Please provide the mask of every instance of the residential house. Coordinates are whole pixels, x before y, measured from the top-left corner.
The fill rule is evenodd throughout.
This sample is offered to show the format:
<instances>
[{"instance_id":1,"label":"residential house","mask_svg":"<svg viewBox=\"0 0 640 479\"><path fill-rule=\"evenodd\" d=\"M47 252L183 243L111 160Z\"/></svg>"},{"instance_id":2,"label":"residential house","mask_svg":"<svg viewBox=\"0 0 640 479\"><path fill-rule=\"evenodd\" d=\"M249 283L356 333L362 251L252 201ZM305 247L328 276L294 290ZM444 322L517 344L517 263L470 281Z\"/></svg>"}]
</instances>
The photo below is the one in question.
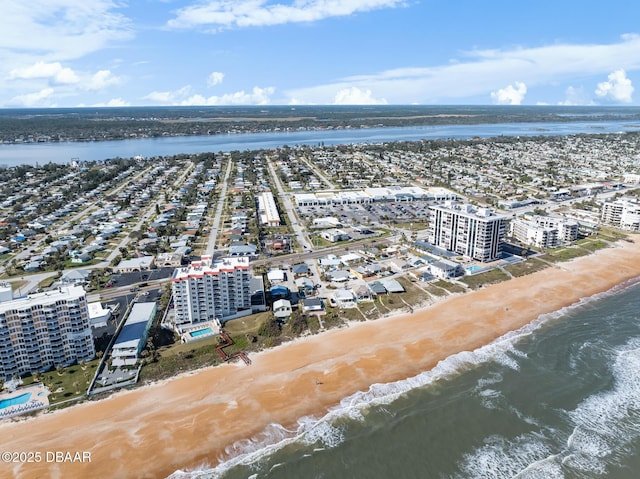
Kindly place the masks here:
<instances>
[{"instance_id":1,"label":"residential house","mask_svg":"<svg viewBox=\"0 0 640 479\"><path fill-rule=\"evenodd\" d=\"M446 259L442 259L432 264L431 264L429 268L431 273L438 278L443 279L447 279L456 277L464 274L464 270L460 264Z\"/></svg>"},{"instance_id":2,"label":"residential house","mask_svg":"<svg viewBox=\"0 0 640 479\"><path fill-rule=\"evenodd\" d=\"M309 314L324 314L324 306L323 301L319 298L304 298L303 301L303 312Z\"/></svg>"},{"instance_id":3,"label":"residential house","mask_svg":"<svg viewBox=\"0 0 640 479\"><path fill-rule=\"evenodd\" d=\"M333 296L335 300L338 307L344 309L356 307L356 295L352 290L348 289L338 289L333 292Z\"/></svg>"},{"instance_id":4,"label":"residential house","mask_svg":"<svg viewBox=\"0 0 640 479\"><path fill-rule=\"evenodd\" d=\"M298 278L302 276L307 276L311 275L311 271L306 263L300 263L298 264L294 264L291 269L294 276L294 278Z\"/></svg>"},{"instance_id":5,"label":"residential house","mask_svg":"<svg viewBox=\"0 0 640 479\"><path fill-rule=\"evenodd\" d=\"M279 299L273 303L273 312L274 316L278 319L284 320L292 315L292 311L291 302L286 299Z\"/></svg>"}]
</instances>

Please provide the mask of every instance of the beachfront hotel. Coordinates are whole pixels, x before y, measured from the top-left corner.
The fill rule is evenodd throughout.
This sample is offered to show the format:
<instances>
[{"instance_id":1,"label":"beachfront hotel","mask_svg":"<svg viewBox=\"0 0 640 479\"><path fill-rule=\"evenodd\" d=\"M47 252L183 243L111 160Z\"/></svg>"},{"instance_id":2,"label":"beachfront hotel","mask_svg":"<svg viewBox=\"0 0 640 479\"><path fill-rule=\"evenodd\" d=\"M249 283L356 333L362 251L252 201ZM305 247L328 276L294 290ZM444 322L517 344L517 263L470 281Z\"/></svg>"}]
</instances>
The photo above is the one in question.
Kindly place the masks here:
<instances>
[{"instance_id":1,"label":"beachfront hotel","mask_svg":"<svg viewBox=\"0 0 640 479\"><path fill-rule=\"evenodd\" d=\"M66 366L76 362L91 360L96 355L89 318L89 314L85 290L79 286L70 286L48 292L33 294L22 298L10 299L0 302L0 379L7 379L16 374L20 375L37 371L45 371L60 365Z\"/></svg>"},{"instance_id":2,"label":"beachfront hotel","mask_svg":"<svg viewBox=\"0 0 640 479\"><path fill-rule=\"evenodd\" d=\"M477 208L468 204L460 204L454 201L447 201L442 204L429 206L429 218L428 239L431 244L459 254L465 257L484 262L492 261L498 258L500 251L500 246L504 233L506 216L497 215L486 208Z\"/></svg>"},{"instance_id":3,"label":"beachfront hotel","mask_svg":"<svg viewBox=\"0 0 640 479\"><path fill-rule=\"evenodd\" d=\"M239 257L227 258L215 261L208 255L204 255L200 261L192 262L190 266L176 269L172 278L172 286L175 314L175 325L179 328L207 321L220 320L231 317L244 310L251 310L251 274L248 257Z\"/></svg>"}]
</instances>

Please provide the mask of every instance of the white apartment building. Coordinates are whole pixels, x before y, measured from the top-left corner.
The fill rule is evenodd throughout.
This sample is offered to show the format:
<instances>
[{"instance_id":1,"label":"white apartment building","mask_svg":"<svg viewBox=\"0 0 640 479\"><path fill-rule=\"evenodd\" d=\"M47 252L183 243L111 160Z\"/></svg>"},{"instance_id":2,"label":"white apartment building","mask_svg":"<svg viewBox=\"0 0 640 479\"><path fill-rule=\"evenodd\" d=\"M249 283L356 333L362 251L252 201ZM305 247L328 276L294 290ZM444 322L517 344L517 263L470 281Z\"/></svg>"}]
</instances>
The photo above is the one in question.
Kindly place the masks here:
<instances>
[{"instance_id":1,"label":"white apartment building","mask_svg":"<svg viewBox=\"0 0 640 479\"><path fill-rule=\"evenodd\" d=\"M506 216L497 215L486 208L476 208L468 204L459 204L454 201L448 201L442 204L429 206L430 219L428 233L428 239L431 244L470 258L485 262L497 259L500 251L500 246L504 233Z\"/></svg>"},{"instance_id":2,"label":"white apartment building","mask_svg":"<svg viewBox=\"0 0 640 479\"><path fill-rule=\"evenodd\" d=\"M37 371L45 371L55 367L93 359L95 355L95 348L92 335L85 290L80 286L68 286L49 292L45 292L0 302L0 378L9 378L15 374L20 375Z\"/></svg>"},{"instance_id":3,"label":"white apartment building","mask_svg":"<svg viewBox=\"0 0 640 479\"><path fill-rule=\"evenodd\" d=\"M628 173L624 175L623 179L624 183L631 184L636 184L640 183L640 174L630 173Z\"/></svg>"},{"instance_id":4,"label":"white apartment building","mask_svg":"<svg viewBox=\"0 0 640 479\"><path fill-rule=\"evenodd\" d=\"M579 225L577 221L569 219L538 215L529 220L519 219L515 219L510 222L510 235L519 241L525 244L541 248L554 248L561 244L566 244L575 241L578 237Z\"/></svg>"},{"instance_id":5,"label":"white apartment building","mask_svg":"<svg viewBox=\"0 0 640 479\"><path fill-rule=\"evenodd\" d=\"M558 243L570 243L578 239L579 225L577 221L571 219L537 215L534 218L535 223L544 227L550 227L558 229L557 230Z\"/></svg>"},{"instance_id":6,"label":"white apartment building","mask_svg":"<svg viewBox=\"0 0 640 479\"><path fill-rule=\"evenodd\" d=\"M535 222L518 219L514 219L510 224L510 235L522 243L532 246L542 248L553 248L558 246L558 228L551 225L539 224Z\"/></svg>"},{"instance_id":7,"label":"white apartment building","mask_svg":"<svg viewBox=\"0 0 640 479\"><path fill-rule=\"evenodd\" d=\"M640 231L640 205L636 199L628 198L621 198L614 201L604 203L603 205L601 218L604 223L619 227L626 230L633 231Z\"/></svg>"},{"instance_id":8,"label":"white apartment building","mask_svg":"<svg viewBox=\"0 0 640 479\"><path fill-rule=\"evenodd\" d=\"M248 257L234 257L214 261L210 255L202 256L201 261L192 262L190 266L176 269L171 280L175 309L175 323L178 328L216 319L223 320L243 310L251 309L251 274Z\"/></svg>"}]
</instances>

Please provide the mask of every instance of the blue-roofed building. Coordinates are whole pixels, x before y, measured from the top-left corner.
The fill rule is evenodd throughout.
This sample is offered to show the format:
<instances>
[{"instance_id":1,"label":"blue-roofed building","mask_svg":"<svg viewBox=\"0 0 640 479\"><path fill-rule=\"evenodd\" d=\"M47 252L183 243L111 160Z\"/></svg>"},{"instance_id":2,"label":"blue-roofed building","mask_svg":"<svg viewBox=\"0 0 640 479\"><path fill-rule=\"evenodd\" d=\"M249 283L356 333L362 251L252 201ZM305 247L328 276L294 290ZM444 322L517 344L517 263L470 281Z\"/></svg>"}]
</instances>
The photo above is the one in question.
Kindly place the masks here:
<instances>
[{"instance_id":1,"label":"blue-roofed building","mask_svg":"<svg viewBox=\"0 0 640 479\"><path fill-rule=\"evenodd\" d=\"M275 285L270 288L270 292L272 301L275 301L279 299L290 299L290 290L286 286L280 285Z\"/></svg>"},{"instance_id":2,"label":"blue-roofed building","mask_svg":"<svg viewBox=\"0 0 640 479\"><path fill-rule=\"evenodd\" d=\"M111 353L113 366L131 365L135 365L146 343L148 332L156 313L157 307L156 302L147 302L143 303L135 303L132 308L128 317L113 346Z\"/></svg>"}]
</instances>

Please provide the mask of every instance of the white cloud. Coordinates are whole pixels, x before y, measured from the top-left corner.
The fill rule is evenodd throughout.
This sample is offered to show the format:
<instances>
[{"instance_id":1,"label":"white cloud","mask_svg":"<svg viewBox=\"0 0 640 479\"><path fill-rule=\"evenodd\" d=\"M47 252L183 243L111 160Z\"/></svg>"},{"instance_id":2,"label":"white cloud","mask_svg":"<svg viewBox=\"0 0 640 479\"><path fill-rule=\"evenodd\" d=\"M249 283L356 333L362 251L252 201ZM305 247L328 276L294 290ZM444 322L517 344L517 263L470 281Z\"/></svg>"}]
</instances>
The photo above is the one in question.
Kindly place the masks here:
<instances>
[{"instance_id":1,"label":"white cloud","mask_svg":"<svg viewBox=\"0 0 640 479\"><path fill-rule=\"evenodd\" d=\"M5 103L11 102L33 106L52 106L50 99L75 96L82 90L92 90L115 84L113 77L105 83L106 77L74 68L70 62L133 37L130 19L117 11L126 5L122 0L35 0L25 1L7 0L0 2L0 18L4 19L0 33L0 89Z\"/></svg>"},{"instance_id":2,"label":"white cloud","mask_svg":"<svg viewBox=\"0 0 640 479\"><path fill-rule=\"evenodd\" d=\"M191 86L187 85L177 90L171 91L154 91L143 97L144 100L148 100L156 104L174 105L179 103L179 102L191 93Z\"/></svg>"},{"instance_id":3,"label":"white cloud","mask_svg":"<svg viewBox=\"0 0 640 479\"><path fill-rule=\"evenodd\" d=\"M270 104L272 96L276 89L270 87L264 88L258 87L254 87L251 92L240 91L219 96L212 96L206 97L200 94L192 94L192 88L188 85L177 90L160 92L156 91L147 95L142 99L151 101L155 105L175 105L188 106L207 105L211 106L220 105L265 105Z\"/></svg>"},{"instance_id":4,"label":"white cloud","mask_svg":"<svg viewBox=\"0 0 640 479\"><path fill-rule=\"evenodd\" d=\"M267 0L208 0L178 10L175 18L168 22L168 26L172 28L189 28L199 26L209 26L215 29L238 27L267 26L280 24L317 21L332 17L348 16L355 13L400 6L405 4L407 0L297 0L288 5L282 3L268 4Z\"/></svg>"},{"instance_id":5,"label":"white cloud","mask_svg":"<svg viewBox=\"0 0 640 479\"><path fill-rule=\"evenodd\" d=\"M356 87L341 89L336 95L332 104L341 105L364 105L387 104L386 99L377 99L372 96L372 91L368 89L362 90Z\"/></svg>"},{"instance_id":6,"label":"white cloud","mask_svg":"<svg viewBox=\"0 0 640 479\"><path fill-rule=\"evenodd\" d=\"M15 96L9 100L8 104L13 105L25 107L41 106L43 101L51 97L54 92L53 88L48 87L37 92ZM50 106L56 106L54 105L47 105Z\"/></svg>"},{"instance_id":7,"label":"white cloud","mask_svg":"<svg viewBox=\"0 0 640 479\"><path fill-rule=\"evenodd\" d=\"M565 99L559 102L558 101L558 105L568 106L572 106L593 105L594 103L589 96L582 87L577 87L569 86L565 91Z\"/></svg>"},{"instance_id":8,"label":"white cloud","mask_svg":"<svg viewBox=\"0 0 640 479\"><path fill-rule=\"evenodd\" d=\"M31 0L27 2L19 1L0 1L0 18L5 19L0 30L0 62L6 63L8 59L15 65L33 63L36 58L47 60L65 60L78 58L88 53L102 49L116 41L132 38L129 19L115 11L123 6L115 0L84 0L80 3L76 0Z\"/></svg>"},{"instance_id":9,"label":"white cloud","mask_svg":"<svg viewBox=\"0 0 640 479\"><path fill-rule=\"evenodd\" d=\"M207 83L209 87L211 87L219 84L223 82L224 77L224 73L218 72L213 72L208 76L207 81Z\"/></svg>"},{"instance_id":10,"label":"white cloud","mask_svg":"<svg viewBox=\"0 0 640 479\"><path fill-rule=\"evenodd\" d=\"M89 90L102 90L108 87L120 84L123 80L121 78L114 75L108 70L100 70L91 76L87 83L86 82L85 88Z\"/></svg>"},{"instance_id":11,"label":"white cloud","mask_svg":"<svg viewBox=\"0 0 640 479\"><path fill-rule=\"evenodd\" d=\"M527 88L525 84L521 82L515 82L515 87L512 85L508 85L507 87L491 92L491 99L494 104L503 105L520 105L522 102L527 92Z\"/></svg>"},{"instance_id":12,"label":"white cloud","mask_svg":"<svg viewBox=\"0 0 640 479\"><path fill-rule=\"evenodd\" d=\"M98 103L91 106L95 107L123 107L130 106L130 103L120 98L114 98L105 103Z\"/></svg>"},{"instance_id":13,"label":"white cloud","mask_svg":"<svg viewBox=\"0 0 640 479\"><path fill-rule=\"evenodd\" d=\"M187 106L206 105L210 106L221 105L266 105L270 104L270 99L276 89L270 87L264 88L254 87L250 93L243 90L236 92L219 96L211 96L206 98L201 95L194 95L180 102L180 105Z\"/></svg>"},{"instance_id":14,"label":"white cloud","mask_svg":"<svg viewBox=\"0 0 640 479\"><path fill-rule=\"evenodd\" d=\"M504 78L518 78L530 89L535 86L555 84L581 77L608 73L624 65L627 71L640 69L640 35L625 35L620 42L609 44L595 44L583 45L561 44L531 48L498 49L466 52L466 57L455 62L420 68L400 68L371 74L346 77L330 83L286 91L288 101L295 97L296 102L310 104L331 104L337 91L354 87L358 89L375 91L377 95L394 104L427 103L443 103L458 98L483 97L504 87Z\"/></svg>"},{"instance_id":15,"label":"white cloud","mask_svg":"<svg viewBox=\"0 0 640 479\"><path fill-rule=\"evenodd\" d=\"M40 61L30 66L11 70L9 74L9 79L48 79L55 83L62 84L70 84L78 82L78 76L71 68L64 67L58 62L47 63Z\"/></svg>"},{"instance_id":16,"label":"white cloud","mask_svg":"<svg viewBox=\"0 0 640 479\"><path fill-rule=\"evenodd\" d=\"M634 89L631 80L627 77L624 69L619 69L608 74L608 80L604 82L598 83L595 93L598 97L616 102L629 103L632 101L632 96Z\"/></svg>"}]
</instances>

